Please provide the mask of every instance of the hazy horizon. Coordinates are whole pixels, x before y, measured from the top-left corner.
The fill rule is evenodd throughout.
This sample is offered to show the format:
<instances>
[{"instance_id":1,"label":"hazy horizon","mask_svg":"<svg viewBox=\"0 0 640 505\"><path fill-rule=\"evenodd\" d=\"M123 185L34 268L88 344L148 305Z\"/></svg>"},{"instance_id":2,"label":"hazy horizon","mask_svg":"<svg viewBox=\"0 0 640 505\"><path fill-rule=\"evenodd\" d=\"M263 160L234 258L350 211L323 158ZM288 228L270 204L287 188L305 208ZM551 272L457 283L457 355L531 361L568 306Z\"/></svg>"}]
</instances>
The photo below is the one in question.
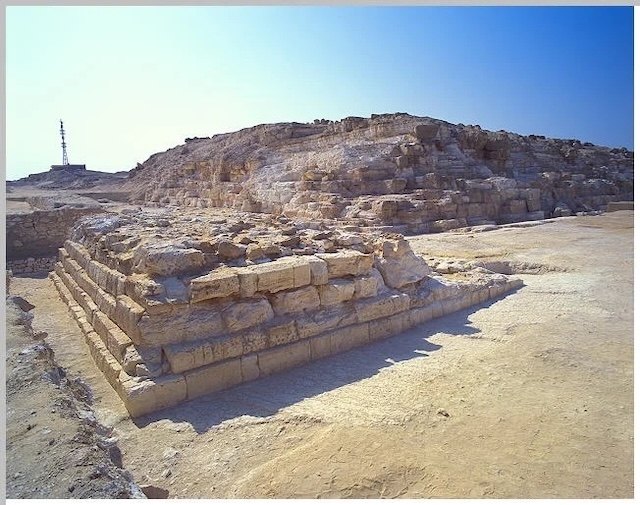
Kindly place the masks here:
<instances>
[{"instance_id":1,"label":"hazy horizon","mask_svg":"<svg viewBox=\"0 0 640 505\"><path fill-rule=\"evenodd\" d=\"M114 172L130 170L154 154L178 146L188 137L208 137L266 123L299 122L399 112L527 135L535 134L633 150L633 7L303 7L88 7L6 7L6 181L41 172L62 161L58 120L64 120L70 163L86 164L88 170Z\"/></svg>"}]
</instances>

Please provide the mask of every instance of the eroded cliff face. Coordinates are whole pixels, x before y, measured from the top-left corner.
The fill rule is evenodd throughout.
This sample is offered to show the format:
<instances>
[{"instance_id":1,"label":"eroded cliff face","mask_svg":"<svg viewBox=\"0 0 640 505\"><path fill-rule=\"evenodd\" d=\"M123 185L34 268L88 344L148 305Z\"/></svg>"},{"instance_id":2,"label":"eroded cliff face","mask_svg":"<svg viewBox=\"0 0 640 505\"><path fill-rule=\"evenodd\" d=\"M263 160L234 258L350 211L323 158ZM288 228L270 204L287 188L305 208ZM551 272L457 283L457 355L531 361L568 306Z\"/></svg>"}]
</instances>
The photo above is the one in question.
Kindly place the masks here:
<instances>
[{"instance_id":1,"label":"eroded cliff face","mask_svg":"<svg viewBox=\"0 0 640 505\"><path fill-rule=\"evenodd\" d=\"M633 199L633 153L623 148L612 149L574 140L549 139L539 136L487 131L477 126L455 125L431 118L399 114L372 115L370 119L350 117L337 122L318 120L312 124L286 123L256 126L233 133L204 138L187 139L185 144L154 155L130 172L129 184L135 201L151 204L196 207L227 207L244 211L275 213L303 219L334 219L361 226L394 226L403 232L424 233L490 222L511 222L600 210L611 201Z\"/></svg>"}]
</instances>

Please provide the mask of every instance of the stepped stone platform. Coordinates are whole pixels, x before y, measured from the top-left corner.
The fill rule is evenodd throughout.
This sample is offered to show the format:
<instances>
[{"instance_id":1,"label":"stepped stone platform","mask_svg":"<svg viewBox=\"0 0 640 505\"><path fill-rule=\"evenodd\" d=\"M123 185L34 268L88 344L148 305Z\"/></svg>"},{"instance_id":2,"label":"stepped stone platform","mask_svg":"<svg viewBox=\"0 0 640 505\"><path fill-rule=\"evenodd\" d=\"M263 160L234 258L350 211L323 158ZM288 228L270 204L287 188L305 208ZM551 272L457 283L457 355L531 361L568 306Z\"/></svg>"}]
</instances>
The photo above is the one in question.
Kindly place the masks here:
<instances>
[{"instance_id":1,"label":"stepped stone platform","mask_svg":"<svg viewBox=\"0 0 640 505\"><path fill-rule=\"evenodd\" d=\"M60 250L51 278L81 328L93 358L134 417L151 412L391 336L432 319L493 298L522 285L522 280L470 264L457 268L455 279L434 273L423 258L415 255L401 234L322 222L305 222L285 217L220 209L183 209L179 214L168 209L141 209L132 212L103 214L81 218Z\"/></svg>"}]
</instances>

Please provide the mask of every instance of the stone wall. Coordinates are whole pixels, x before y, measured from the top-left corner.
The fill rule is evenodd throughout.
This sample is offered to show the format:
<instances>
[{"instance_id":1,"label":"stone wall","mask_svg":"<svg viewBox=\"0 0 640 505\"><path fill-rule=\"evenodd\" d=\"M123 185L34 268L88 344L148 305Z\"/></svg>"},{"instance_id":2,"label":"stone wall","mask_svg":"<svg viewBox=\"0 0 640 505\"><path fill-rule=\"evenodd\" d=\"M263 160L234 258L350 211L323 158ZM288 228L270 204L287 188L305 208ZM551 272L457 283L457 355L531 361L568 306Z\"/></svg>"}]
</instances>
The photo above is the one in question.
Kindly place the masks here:
<instances>
[{"instance_id":1,"label":"stone wall","mask_svg":"<svg viewBox=\"0 0 640 505\"><path fill-rule=\"evenodd\" d=\"M13 274L22 274L53 271L57 259L55 255L51 257L47 257L35 258L31 257L24 259L7 261L7 269L12 271Z\"/></svg>"},{"instance_id":2,"label":"stone wall","mask_svg":"<svg viewBox=\"0 0 640 505\"><path fill-rule=\"evenodd\" d=\"M6 249L7 261L54 256L67 238L70 230L74 224L80 217L102 211L97 207L86 208L62 207L49 210L37 210L30 212L7 214L6 219Z\"/></svg>"},{"instance_id":3,"label":"stone wall","mask_svg":"<svg viewBox=\"0 0 640 505\"><path fill-rule=\"evenodd\" d=\"M179 220L155 216L146 221L184 238L177 240L159 239L152 226L141 227L140 215L121 220L108 216L82 220L61 249L51 279L76 318L96 362L134 417L381 339L427 321L499 295L522 284L520 280L478 268L470 269L466 278L459 273L457 282L433 274L424 260L413 253L403 236L384 234L360 241L356 238L330 252L318 252L302 244L301 233L285 222L275 226L268 234L271 238L279 231L287 231L290 245L269 257L255 253L255 248L240 248L249 236L241 234L237 221L225 225L239 232L229 240L219 240L213 248L207 236L185 235L196 218L187 214ZM131 242L129 232L138 229L135 244Z\"/></svg>"}]
</instances>

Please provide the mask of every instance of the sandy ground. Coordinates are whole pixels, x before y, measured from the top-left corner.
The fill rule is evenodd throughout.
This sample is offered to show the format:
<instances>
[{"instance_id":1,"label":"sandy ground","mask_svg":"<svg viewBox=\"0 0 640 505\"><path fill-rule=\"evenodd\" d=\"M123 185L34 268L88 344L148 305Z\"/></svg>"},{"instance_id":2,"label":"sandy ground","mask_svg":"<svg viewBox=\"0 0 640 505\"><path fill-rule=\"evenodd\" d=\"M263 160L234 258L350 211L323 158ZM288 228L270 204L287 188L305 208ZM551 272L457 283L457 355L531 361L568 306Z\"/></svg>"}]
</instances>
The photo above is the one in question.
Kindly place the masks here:
<instances>
[{"instance_id":1,"label":"sandy ground","mask_svg":"<svg viewBox=\"0 0 640 505\"><path fill-rule=\"evenodd\" d=\"M80 375L93 391L95 415L101 423L113 428L124 465L140 485L151 484L169 490L169 498L365 498L372 497L477 498L633 498L633 213L624 211L598 216L562 218L534 227L517 226L482 232L449 233L411 237L412 248L429 259L434 257L538 263L546 266L537 275L519 274L526 286L506 296L433 321L392 338L271 377L221 392L133 421L88 356L81 334L46 278L14 278L11 290L35 304L33 329L46 331L58 362L70 377Z\"/></svg>"}]
</instances>

